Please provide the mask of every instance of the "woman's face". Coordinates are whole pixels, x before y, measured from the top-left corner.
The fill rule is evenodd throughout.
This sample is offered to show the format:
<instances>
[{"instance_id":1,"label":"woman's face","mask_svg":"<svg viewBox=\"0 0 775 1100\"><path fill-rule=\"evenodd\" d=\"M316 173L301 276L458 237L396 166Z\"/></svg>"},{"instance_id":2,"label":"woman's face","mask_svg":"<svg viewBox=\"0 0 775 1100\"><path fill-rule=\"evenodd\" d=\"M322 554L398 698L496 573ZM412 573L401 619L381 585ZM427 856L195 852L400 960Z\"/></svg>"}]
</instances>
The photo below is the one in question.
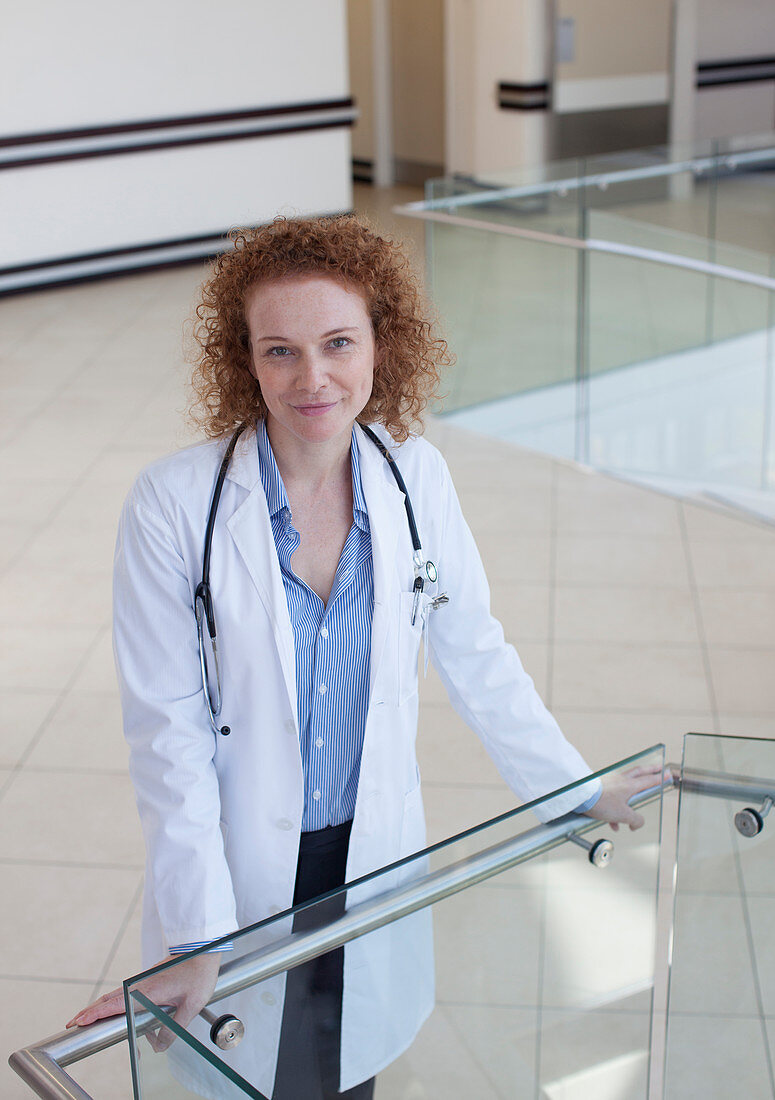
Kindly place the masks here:
<instances>
[{"instance_id":1,"label":"woman's face","mask_svg":"<svg viewBox=\"0 0 775 1100\"><path fill-rule=\"evenodd\" d=\"M350 434L353 423L368 401L372 391L375 357L375 340L363 293L325 275L290 276L255 285L246 295L246 318L250 334L251 372L259 383L268 412L267 427L276 434L287 434L306 442L321 443Z\"/></svg>"}]
</instances>

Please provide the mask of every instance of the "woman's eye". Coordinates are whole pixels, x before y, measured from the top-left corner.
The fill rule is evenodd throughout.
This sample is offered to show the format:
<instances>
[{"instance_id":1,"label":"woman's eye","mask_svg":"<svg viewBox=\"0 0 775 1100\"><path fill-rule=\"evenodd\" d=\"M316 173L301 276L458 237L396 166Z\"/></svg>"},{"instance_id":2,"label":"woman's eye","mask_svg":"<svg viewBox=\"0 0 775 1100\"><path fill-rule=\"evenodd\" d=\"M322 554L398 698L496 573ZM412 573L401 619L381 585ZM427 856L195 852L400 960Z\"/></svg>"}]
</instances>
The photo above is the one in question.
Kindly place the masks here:
<instances>
[{"instance_id":1,"label":"woman's eye","mask_svg":"<svg viewBox=\"0 0 775 1100\"><path fill-rule=\"evenodd\" d=\"M349 345L350 341L347 337L342 336L334 338L331 342L331 346L335 348L343 348Z\"/></svg>"},{"instance_id":2,"label":"woman's eye","mask_svg":"<svg viewBox=\"0 0 775 1100\"><path fill-rule=\"evenodd\" d=\"M267 354L272 357L284 357L290 354L290 350L284 346L276 346L268 348Z\"/></svg>"}]
</instances>

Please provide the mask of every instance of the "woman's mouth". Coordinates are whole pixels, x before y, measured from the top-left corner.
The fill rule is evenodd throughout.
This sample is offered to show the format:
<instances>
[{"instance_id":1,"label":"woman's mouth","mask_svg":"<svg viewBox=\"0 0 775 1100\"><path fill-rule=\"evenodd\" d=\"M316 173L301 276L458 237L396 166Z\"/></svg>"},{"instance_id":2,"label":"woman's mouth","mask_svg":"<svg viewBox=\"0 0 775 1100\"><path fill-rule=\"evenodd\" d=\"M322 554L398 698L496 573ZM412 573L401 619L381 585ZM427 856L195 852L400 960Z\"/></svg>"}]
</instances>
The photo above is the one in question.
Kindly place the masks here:
<instances>
[{"instance_id":1,"label":"woman's mouth","mask_svg":"<svg viewBox=\"0 0 775 1100\"><path fill-rule=\"evenodd\" d=\"M324 414L335 406L335 402L329 403L314 403L294 406L295 411L304 416L312 417L319 416Z\"/></svg>"}]
</instances>

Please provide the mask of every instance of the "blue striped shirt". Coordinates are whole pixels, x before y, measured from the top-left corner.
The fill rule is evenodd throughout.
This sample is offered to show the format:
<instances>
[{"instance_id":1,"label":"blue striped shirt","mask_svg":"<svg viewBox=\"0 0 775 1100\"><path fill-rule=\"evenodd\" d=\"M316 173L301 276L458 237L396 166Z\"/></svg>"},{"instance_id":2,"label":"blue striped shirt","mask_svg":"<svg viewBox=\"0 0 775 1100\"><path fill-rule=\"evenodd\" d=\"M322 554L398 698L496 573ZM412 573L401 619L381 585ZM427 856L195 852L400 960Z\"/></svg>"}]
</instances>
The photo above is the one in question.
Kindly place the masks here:
<instances>
[{"instance_id":1,"label":"blue striped shirt","mask_svg":"<svg viewBox=\"0 0 775 1100\"><path fill-rule=\"evenodd\" d=\"M290 560L301 539L292 522L292 515L286 492L263 420L257 426L259 468L267 503L294 635L296 665L297 713L304 781L304 807L301 831L312 831L351 820L354 815L369 695L370 649L374 589L370 528L360 473L358 445L354 431L351 446L353 501L353 522L342 551L327 605L295 574ZM204 946L207 941L170 946L170 954L180 954ZM225 943L216 950L233 950L233 943Z\"/></svg>"},{"instance_id":2,"label":"blue striped shirt","mask_svg":"<svg viewBox=\"0 0 775 1100\"><path fill-rule=\"evenodd\" d=\"M370 528L361 481L357 438L353 432L351 451L353 521L339 561L327 605L293 570L291 559L301 540L294 526L288 500L263 421L257 427L259 463L294 636L296 665L297 713L304 781L304 807L301 831L313 831L350 820L354 816L369 695L370 646L374 591Z\"/></svg>"}]
</instances>

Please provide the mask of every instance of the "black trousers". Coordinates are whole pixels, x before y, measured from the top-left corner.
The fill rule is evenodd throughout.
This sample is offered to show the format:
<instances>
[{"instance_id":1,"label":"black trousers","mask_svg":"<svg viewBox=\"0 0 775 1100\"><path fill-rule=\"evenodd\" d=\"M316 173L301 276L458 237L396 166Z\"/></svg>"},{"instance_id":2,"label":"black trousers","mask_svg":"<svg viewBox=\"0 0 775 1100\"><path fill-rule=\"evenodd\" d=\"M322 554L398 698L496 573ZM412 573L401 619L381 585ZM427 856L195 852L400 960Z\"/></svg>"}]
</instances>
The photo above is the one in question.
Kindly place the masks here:
<instances>
[{"instance_id":1,"label":"black trousers","mask_svg":"<svg viewBox=\"0 0 775 1100\"><path fill-rule=\"evenodd\" d=\"M344 948L339 948L288 972L273 1100L372 1100L374 1093L374 1078L343 1093L339 1093L341 1027ZM301 834L293 905L301 904L344 884L351 822ZM309 930L338 917L344 910L344 894L315 906L312 912L301 912L294 917L293 931Z\"/></svg>"}]
</instances>

